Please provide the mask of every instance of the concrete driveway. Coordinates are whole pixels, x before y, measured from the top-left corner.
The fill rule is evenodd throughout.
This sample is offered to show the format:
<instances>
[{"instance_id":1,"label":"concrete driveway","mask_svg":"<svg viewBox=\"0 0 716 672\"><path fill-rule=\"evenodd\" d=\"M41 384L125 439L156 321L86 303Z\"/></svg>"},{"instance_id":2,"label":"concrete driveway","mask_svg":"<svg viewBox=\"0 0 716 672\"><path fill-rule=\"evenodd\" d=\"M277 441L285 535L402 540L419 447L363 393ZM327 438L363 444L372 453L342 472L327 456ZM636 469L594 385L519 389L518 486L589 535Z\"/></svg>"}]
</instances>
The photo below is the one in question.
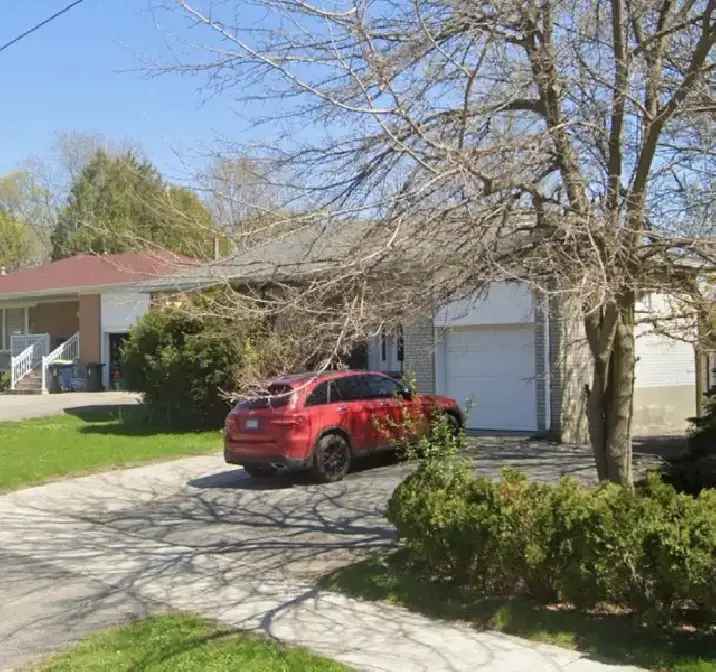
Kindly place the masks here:
<instances>
[{"instance_id":1,"label":"concrete driveway","mask_svg":"<svg viewBox=\"0 0 716 672\"><path fill-rule=\"evenodd\" d=\"M315 589L316 578L333 568L394 544L394 532L383 516L388 497L409 467L395 464L354 472L342 483L322 485L293 481L254 481L239 469L228 468L217 455L187 459L49 484L0 497L0 669L11 669L76 638L96 627L163 609L184 609L202 613L238 628L258 629L284 641L302 644L363 670L404 672L453 671L545 672L563 669L578 672L602 672L616 669L573 652L450 623L435 622L390 605L360 602ZM493 474L505 463L518 462L536 477L552 478L565 471L587 479L594 475L588 450L523 441L480 438L478 470Z\"/></svg>"},{"instance_id":2,"label":"concrete driveway","mask_svg":"<svg viewBox=\"0 0 716 672\"><path fill-rule=\"evenodd\" d=\"M69 409L79 408L91 406L114 406L140 403L140 395L124 392L104 392L100 393L75 393L35 395L0 395L0 422L7 421L18 421L31 418L62 414Z\"/></svg>"}]
</instances>

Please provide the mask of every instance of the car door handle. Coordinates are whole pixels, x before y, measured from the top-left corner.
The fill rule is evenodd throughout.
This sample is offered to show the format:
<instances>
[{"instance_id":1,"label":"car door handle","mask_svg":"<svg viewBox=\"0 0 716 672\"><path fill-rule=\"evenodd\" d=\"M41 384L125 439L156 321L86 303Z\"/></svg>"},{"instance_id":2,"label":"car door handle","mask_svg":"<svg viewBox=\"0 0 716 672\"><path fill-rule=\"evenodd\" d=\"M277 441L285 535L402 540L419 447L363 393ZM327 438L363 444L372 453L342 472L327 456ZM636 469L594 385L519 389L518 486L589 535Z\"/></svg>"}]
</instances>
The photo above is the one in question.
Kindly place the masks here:
<instances>
[{"instance_id":1,"label":"car door handle","mask_svg":"<svg viewBox=\"0 0 716 672\"><path fill-rule=\"evenodd\" d=\"M345 414L347 411L348 410L347 407L343 406L338 406L336 410L337 412L341 414Z\"/></svg>"}]
</instances>

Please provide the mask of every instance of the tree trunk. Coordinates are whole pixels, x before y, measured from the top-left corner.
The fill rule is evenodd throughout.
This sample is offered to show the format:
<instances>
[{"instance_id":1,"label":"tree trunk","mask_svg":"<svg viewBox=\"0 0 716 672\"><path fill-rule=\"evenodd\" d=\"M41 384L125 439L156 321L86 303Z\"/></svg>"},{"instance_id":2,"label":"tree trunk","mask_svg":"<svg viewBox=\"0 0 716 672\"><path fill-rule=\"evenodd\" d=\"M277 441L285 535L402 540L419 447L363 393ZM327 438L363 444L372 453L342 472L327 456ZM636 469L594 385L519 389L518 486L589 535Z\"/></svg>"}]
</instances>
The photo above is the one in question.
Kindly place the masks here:
<instances>
[{"instance_id":1,"label":"tree trunk","mask_svg":"<svg viewBox=\"0 0 716 672\"><path fill-rule=\"evenodd\" d=\"M588 415L590 442L594 452L599 480L609 480L629 487L633 486L631 428L632 419L635 358L634 351L634 295L628 292L619 297L615 302L602 309L598 315L588 317L586 321L587 334L594 362L594 382L588 393Z\"/></svg>"}]
</instances>

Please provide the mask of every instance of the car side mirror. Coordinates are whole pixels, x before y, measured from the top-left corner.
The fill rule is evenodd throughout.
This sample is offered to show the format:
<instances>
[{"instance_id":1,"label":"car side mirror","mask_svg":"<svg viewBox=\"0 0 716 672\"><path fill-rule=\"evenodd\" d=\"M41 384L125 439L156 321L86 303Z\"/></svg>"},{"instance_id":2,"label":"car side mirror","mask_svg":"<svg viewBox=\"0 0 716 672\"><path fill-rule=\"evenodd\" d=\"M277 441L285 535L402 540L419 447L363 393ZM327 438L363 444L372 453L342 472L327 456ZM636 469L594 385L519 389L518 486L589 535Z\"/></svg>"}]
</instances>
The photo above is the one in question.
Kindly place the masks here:
<instances>
[{"instance_id":1,"label":"car side mirror","mask_svg":"<svg viewBox=\"0 0 716 672\"><path fill-rule=\"evenodd\" d=\"M400 396L404 399L408 400L412 399L413 395L413 391L412 390L409 386L405 385L403 385L400 389Z\"/></svg>"}]
</instances>

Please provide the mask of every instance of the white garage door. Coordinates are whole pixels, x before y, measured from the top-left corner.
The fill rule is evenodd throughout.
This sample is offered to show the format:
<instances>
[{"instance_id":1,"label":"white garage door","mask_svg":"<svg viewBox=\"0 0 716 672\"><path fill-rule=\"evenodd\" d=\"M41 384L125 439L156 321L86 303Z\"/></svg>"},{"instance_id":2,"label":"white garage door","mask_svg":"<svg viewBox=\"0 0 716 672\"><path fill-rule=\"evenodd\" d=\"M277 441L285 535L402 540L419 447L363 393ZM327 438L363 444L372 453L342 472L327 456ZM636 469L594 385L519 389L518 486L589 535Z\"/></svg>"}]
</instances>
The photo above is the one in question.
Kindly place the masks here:
<instances>
[{"instance_id":1,"label":"white garage door","mask_svg":"<svg viewBox=\"0 0 716 672\"><path fill-rule=\"evenodd\" d=\"M445 337L443 383L446 393L464 405L470 399L472 404L467 422L468 428L533 431L537 429L536 409L534 328L530 325L513 325L502 327L489 326L456 328L448 330Z\"/></svg>"}]
</instances>

